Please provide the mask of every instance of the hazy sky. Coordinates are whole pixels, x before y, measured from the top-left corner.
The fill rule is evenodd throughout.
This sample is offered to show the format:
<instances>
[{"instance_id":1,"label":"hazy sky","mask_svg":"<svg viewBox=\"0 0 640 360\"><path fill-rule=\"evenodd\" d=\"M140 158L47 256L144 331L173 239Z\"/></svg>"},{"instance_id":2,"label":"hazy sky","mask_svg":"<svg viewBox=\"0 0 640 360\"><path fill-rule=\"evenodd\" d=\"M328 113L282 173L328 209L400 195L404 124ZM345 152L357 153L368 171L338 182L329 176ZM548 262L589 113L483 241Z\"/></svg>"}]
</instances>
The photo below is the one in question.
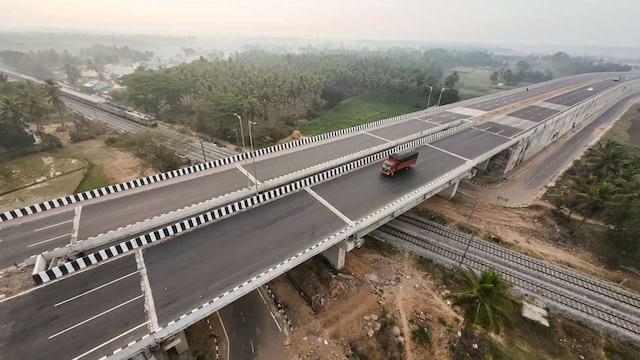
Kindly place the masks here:
<instances>
[{"instance_id":1,"label":"hazy sky","mask_svg":"<svg viewBox=\"0 0 640 360\"><path fill-rule=\"evenodd\" d=\"M321 38L389 40L405 40L566 45L640 46L640 0L379 0L91 0L0 0L0 7L3 13L0 23L1 28L49 27L145 33L233 36L252 36L314 38L317 30Z\"/></svg>"}]
</instances>

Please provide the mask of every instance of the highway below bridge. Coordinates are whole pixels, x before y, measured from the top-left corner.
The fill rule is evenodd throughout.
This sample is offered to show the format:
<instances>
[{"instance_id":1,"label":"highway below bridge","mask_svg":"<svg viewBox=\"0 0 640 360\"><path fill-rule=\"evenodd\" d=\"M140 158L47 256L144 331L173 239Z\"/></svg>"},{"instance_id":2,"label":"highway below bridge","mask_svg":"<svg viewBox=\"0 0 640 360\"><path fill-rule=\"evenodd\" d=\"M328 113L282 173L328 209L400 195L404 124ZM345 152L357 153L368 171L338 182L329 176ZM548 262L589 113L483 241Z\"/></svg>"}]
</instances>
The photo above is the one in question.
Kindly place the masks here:
<instances>
[{"instance_id":1,"label":"highway below bridge","mask_svg":"<svg viewBox=\"0 0 640 360\"><path fill-rule=\"evenodd\" d=\"M340 149L351 152L397 138L464 117L482 116L487 112L586 81L591 83L535 102L434 141L418 145L419 161L410 171L391 177L380 176L379 161L373 161L292 193L237 212L205 226L200 226L149 246L129 249L124 255L104 259L101 263L0 302L0 359L45 359L126 358L186 327L316 254L333 249L348 238L356 239L402 213L417 203L443 190L453 197L458 181L473 174L473 167L481 167L493 157L525 141L523 134L535 133L553 119L598 97L625 91L627 84L611 81L611 75L598 74L559 81L485 100L481 98L460 108L450 108L434 114L421 114L384 127L350 134L346 137L268 155L256 160L256 171L251 167L239 169L237 163L177 179L81 202L83 206L80 230L83 237L143 218L165 211L247 187L245 172L257 176L258 181L291 172L298 168L344 154ZM16 257L32 255L35 249L21 250L34 239L41 243L45 235L34 234L36 229L46 228L46 236L65 235L73 215L72 205L2 222L3 255L5 264ZM51 239L42 249L60 244Z\"/></svg>"}]
</instances>

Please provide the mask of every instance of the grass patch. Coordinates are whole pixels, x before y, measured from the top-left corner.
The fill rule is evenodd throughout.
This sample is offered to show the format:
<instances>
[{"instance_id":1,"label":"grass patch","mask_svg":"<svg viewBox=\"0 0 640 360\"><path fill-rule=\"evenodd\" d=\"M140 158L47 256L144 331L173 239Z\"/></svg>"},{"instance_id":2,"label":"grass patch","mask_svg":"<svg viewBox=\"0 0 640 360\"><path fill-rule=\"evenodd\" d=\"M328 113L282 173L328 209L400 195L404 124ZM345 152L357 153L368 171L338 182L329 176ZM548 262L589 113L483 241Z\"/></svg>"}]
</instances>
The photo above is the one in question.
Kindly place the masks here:
<instances>
[{"instance_id":1,"label":"grass patch","mask_svg":"<svg viewBox=\"0 0 640 360\"><path fill-rule=\"evenodd\" d=\"M89 164L89 167L84 176L81 182L75 190L74 193L80 193L111 185L103 171L101 166L98 166L94 164Z\"/></svg>"},{"instance_id":2,"label":"grass patch","mask_svg":"<svg viewBox=\"0 0 640 360\"><path fill-rule=\"evenodd\" d=\"M434 222L443 225L447 225L448 221L442 214L425 209L421 209L415 208L414 210L419 216L424 218L432 222Z\"/></svg>"},{"instance_id":3,"label":"grass patch","mask_svg":"<svg viewBox=\"0 0 640 360\"><path fill-rule=\"evenodd\" d=\"M306 136L311 136L346 128L392 117L420 110L413 106L406 104L414 98L406 99L401 99L390 95L386 97L382 94L375 93L370 95L368 100L366 96L348 99L343 101L338 105L326 114L316 119L308 121L300 126L299 130Z\"/></svg>"},{"instance_id":4,"label":"grass patch","mask_svg":"<svg viewBox=\"0 0 640 360\"><path fill-rule=\"evenodd\" d=\"M19 188L36 182L43 181L79 168L84 166L83 162L73 158L67 157L59 157L51 153L40 153L20 157L4 162L0 166L0 193Z\"/></svg>"},{"instance_id":5,"label":"grass patch","mask_svg":"<svg viewBox=\"0 0 640 360\"><path fill-rule=\"evenodd\" d=\"M624 144L630 145L636 147L640 147L640 104L632 105L627 112L625 112L609 131L599 141L604 143L609 140L615 141Z\"/></svg>"}]
</instances>

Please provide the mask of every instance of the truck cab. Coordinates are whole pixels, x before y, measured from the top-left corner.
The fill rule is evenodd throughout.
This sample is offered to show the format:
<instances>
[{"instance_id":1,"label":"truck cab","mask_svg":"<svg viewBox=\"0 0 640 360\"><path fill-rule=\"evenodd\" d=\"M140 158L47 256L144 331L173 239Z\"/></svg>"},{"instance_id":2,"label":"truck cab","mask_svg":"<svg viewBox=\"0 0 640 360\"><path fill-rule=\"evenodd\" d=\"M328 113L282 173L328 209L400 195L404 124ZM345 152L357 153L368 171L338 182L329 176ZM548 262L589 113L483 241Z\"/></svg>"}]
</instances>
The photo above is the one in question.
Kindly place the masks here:
<instances>
[{"instance_id":1,"label":"truck cab","mask_svg":"<svg viewBox=\"0 0 640 360\"><path fill-rule=\"evenodd\" d=\"M397 172L401 170L408 170L410 166L415 164L418 156L418 152L414 149L409 149L390 155L383 163L381 168L381 172L385 175L389 176L393 176Z\"/></svg>"}]
</instances>

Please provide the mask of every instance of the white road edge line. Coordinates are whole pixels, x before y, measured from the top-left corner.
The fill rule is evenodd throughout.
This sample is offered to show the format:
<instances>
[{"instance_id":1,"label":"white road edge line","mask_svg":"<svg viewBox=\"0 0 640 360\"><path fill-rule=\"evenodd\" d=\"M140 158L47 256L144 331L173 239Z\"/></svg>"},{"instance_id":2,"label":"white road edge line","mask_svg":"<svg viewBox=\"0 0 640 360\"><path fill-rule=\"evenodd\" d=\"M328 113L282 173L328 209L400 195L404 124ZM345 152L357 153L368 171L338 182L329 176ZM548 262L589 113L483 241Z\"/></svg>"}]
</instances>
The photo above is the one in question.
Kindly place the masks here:
<instances>
[{"instance_id":1,"label":"white road edge line","mask_svg":"<svg viewBox=\"0 0 640 360\"><path fill-rule=\"evenodd\" d=\"M272 318L278 328L281 333L282 331L282 329L280 325L276 319L272 311L269 311Z\"/></svg>"},{"instance_id":2,"label":"white road edge line","mask_svg":"<svg viewBox=\"0 0 640 360\"><path fill-rule=\"evenodd\" d=\"M35 243L27 246L27 248L33 247L39 245L52 241L71 235L71 233L67 233L50 239Z\"/></svg>"},{"instance_id":3,"label":"white road edge line","mask_svg":"<svg viewBox=\"0 0 640 360\"><path fill-rule=\"evenodd\" d=\"M71 235L70 244L73 244L77 242L80 220L82 209L82 205L75 207L75 215L73 221L73 227Z\"/></svg>"},{"instance_id":4,"label":"white road edge line","mask_svg":"<svg viewBox=\"0 0 640 360\"><path fill-rule=\"evenodd\" d=\"M256 180L256 178L252 175L245 169L239 164L234 165L237 167L239 171L240 171L246 176L255 184L257 183L258 185L262 184L260 182Z\"/></svg>"},{"instance_id":5,"label":"white road edge line","mask_svg":"<svg viewBox=\"0 0 640 360\"><path fill-rule=\"evenodd\" d=\"M98 290L105 287L122 280L133 275L137 273L139 271L135 271L133 272L128 274L99 286L77 295L67 299L56 304L53 306L55 307L59 306L71 301Z\"/></svg>"},{"instance_id":6,"label":"white road edge line","mask_svg":"<svg viewBox=\"0 0 640 360\"><path fill-rule=\"evenodd\" d=\"M365 131L359 131L363 134L365 134L371 136L375 138L377 138L386 142L390 142L391 141L387 139L370 133Z\"/></svg>"},{"instance_id":7,"label":"white road edge line","mask_svg":"<svg viewBox=\"0 0 640 360\"><path fill-rule=\"evenodd\" d=\"M308 187L304 189L306 190L306 191L320 202L326 207L333 212L350 226L354 226L355 224L347 217L334 207L328 202L314 191Z\"/></svg>"},{"instance_id":8,"label":"white road edge line","mask_svg":"<svg viewBox=\"0 0 640 360\"><path fill-rule=\"evenodd\" d=\"M227 355L226 359L229 360L230 356L230 344L228 335L222 319L220 315L219 311L216 311L216 315L217 314L223 330L223 332L225 336L227 346Z\"/></svg>"},{"instance_id":9,"label":"white road edge line","mask_svg":"<svg viewBox=\"0 0 640 360\"><path fill-rule=\"evenodd\" d=\"M126 305L130 303L139 299L143 298L143 294L136 297L128 300L114 307L104 311L85 320L70 327L52 335L47 338L51 339L56 337L76 328L93 320L108 313Z\"/></svg>"},{"instance_id":10,"label":"white road edge line","mask_svg":"<svg viewBox=\"0 0 640 360\"><path fill-rule=\"evenodd\" d=\"M254 347L252 340L250 340L250 342L252 354L255 354Z\"/></svg>"},{"instance_id":11,"label":"white road edge line","mask_svg":"<svg viewBox=\"0 0 640 360\"><path fill-rule=\"evenodd\" d=\"M69 220L58 223L44 227L34 230L33 231L33 232L37 232L48 229L54 227L62 225L73 221L73 219L72 219L70 220Z\"/></svg>"},{"instance_id":12,"label":"white road edge line","mask_svg":"<svg viewBox=\"0 0 640 360\"><path fill-rule=\"evenodd\" d=\"M141 279L140 281L141 289L145 299L145 310L148 316L149 331L154 332L159 328L158 321L154 300L149 281L142 251L141 248L135 252L135 257L137 265L138 271L140 273Z\"/></svg>"},{"instance_id":13,"label":"white road edge line","mask_svg":"<svg viewBox=\"0 0 640 360\"><path fill-rule=\"evenodd\" d=\"M260 296L261 297L264 304L267 305L267 303L263 295L262 296L262 291L261 293L260 288L257 289L257 290Z\"/></svg>"},{"instance_id":14,"label":"white road edge line","mask_svg":"<svg viewBox=\"0 0 640 360\"><path fill-rule=\"evenodd\" d=\"M125 332L120 334L113 338L95 347L76 357L71 360L77 360L82 358L100 348L114 341L119 338L124 336L144 326L148 324L147 323L143 323Z\"/></svg>"}]
</instances>

